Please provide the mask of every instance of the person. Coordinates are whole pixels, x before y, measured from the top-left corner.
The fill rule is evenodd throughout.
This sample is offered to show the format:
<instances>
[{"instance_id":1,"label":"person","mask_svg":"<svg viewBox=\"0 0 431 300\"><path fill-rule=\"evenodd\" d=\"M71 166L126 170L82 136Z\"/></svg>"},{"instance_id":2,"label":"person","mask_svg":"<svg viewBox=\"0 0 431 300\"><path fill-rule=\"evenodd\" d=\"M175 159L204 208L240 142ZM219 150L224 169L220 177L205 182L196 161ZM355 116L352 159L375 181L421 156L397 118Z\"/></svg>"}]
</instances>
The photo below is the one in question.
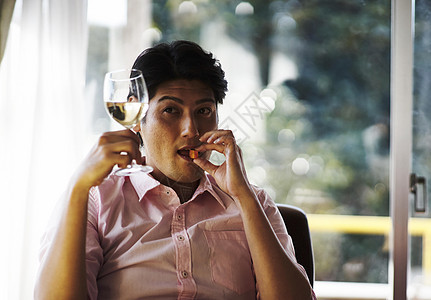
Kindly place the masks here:
<instances>
[{"instance_id":1,"label":"person","mask_svg":"<svg viewBox=\"0 0 431 300\"><path fill-rule=\"evenodd\" d=\"M133 67L142 70L148 87L150 98L147 114L135 130L141 134L146 156L142 158L139 151L140 139L132 130L122 130L103 134L75 173L50 226L43 238L40 267L35 288L36 299L180 299L316 299L304 270L296 261L292 243L277 208L265 191L251 184L247 178L241 151L231 131L218 128L218 105L222 104L227 90L227 84L219 60L196 44L188 41L175 41L170 43L162 43L146 50L138 56ZM113 166L126 167L133 160L153 167L151 174L139 173L124 177L111 174ZM226 160L220 165L215 165L208 160L212 151L222 153ZM198 151L198 157L193 159L188 156L191 149Z\"/></svg>"}]
</instances>

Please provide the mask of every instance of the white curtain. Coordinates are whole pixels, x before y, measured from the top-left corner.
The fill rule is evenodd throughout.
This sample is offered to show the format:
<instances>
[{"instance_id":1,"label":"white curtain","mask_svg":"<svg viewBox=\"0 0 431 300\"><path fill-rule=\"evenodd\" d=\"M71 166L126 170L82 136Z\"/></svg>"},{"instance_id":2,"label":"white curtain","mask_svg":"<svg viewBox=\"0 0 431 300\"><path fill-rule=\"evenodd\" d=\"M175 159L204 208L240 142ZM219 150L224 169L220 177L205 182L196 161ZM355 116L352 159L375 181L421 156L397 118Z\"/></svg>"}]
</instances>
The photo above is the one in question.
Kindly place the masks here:
<instances>
[{"instance_id":1,"label":"white curtain","mask_svg":"<svg viewBox=\"0 0 431 300\"><path fill-rule=\"evenodd\" d=\"M86 150L81 146L87 142L84 130L90 112L84 98L87 28L86 18L87 0L17 0L4 56L0 66L0 232L1 239L0 256L0 299L33 299L34 281L38 266L38 251L40 239L52 207L63 191L71 174Z\"/></svg>"}]
</instances>

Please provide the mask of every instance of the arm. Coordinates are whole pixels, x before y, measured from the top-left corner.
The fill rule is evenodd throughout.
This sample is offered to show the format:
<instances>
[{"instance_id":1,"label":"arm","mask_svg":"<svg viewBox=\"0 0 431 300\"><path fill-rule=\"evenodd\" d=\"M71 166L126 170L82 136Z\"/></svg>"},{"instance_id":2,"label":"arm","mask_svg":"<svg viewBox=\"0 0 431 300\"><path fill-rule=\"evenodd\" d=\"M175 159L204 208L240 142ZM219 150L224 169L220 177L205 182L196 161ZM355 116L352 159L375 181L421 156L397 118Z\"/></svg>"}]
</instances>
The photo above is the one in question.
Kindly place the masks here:
<instances>
[{"instance_id":1,"label":"arm","mask_svg":"<svg viewBox=\"0 0 431 300\"><path fill-rule=\"evenodd\" d=\"M223 153L226 157L226 161L220 166L215 166L208 161L200 158L193 160L196 164L213 176L221 188L233 198L241 211L244 227L252 258L260 294L262 299L312 299L313 295L312 289L306 277L298 268L295 262L291 260L277 238L268 219L265 214L262 207L248 181L243 163L240 149L236 143L231 131L219 130L205 133L200 140L206 143L197 149L198 151L213 150Z\"/></svg>"},{"instance_id":2,"label":"arm","mask_svg":"<svg viewBox=\"0 0 431 300\"><path fill-rule=\"evenodd\" d=\"M63 204L60 220L55 234L41 262L40 268L35 287L35 299L85 299L87 295L86 270L85 266L88 194L91 187L100 184L111 171L115 163L124 168L134 158L139 164L142 160L139 154L139 139L128 129L123 131L104 133L79 168L71 182ZM126 152L130 155L121 155L120 152Z\"/></svg>"}]
</instances>

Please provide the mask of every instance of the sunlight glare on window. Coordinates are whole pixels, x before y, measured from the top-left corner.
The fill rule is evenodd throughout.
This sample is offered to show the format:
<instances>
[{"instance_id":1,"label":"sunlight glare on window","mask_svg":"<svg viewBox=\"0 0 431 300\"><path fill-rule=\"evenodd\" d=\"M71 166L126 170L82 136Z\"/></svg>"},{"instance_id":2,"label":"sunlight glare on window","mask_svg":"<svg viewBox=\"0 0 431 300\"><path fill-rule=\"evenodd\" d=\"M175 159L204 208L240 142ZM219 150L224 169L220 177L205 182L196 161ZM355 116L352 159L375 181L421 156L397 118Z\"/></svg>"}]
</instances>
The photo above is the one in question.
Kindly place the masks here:
<instances>
[{"instance_id":1,"label":"sunlight glare on window","mask_svg":"<svg viewBox=\"0 0 431 300\"><path fill-rule=\"evenodd\" d=\"M241 2L236 6L235 13L237 15L250 15L254 14L254 7L248 2Z\"/></svg>"},{"instance_id":2,"label":"sunlight glare on window","mask_svg":"<svg viewBox=\"0 0 431 300\"><path fill-rule=\"evenodd\" d=\"M160 30L157 28L153 27L146 29L143 33L143 37L145 41L159 42L162 38L162 34Z\"/></svg>"},{"instance_id":3,"label":"sunlight glare on window","mask_svg":"<svg viewBox=\"0 0 431 300\"><path fill-rule=\"evenodd\" d=\"M306 175L308 172L310 168L309 162L304 158L300 157L299 157L295 159L292 164L292 171L297 175Z\"/></svg>"},{"instance_id":4,"label":"sunlight glare on window","mask_svg":"<svg viewBox=\"0 0 431 300\"><path fill-rule=\"evenodd\" d=\"M104 27L120 27L126 25L127 21L127 0L88 0L88 8L87 17L89 24L98 25Z\"/></svg>"},{"instance_id":5,"label":"sunlight glare on window","mask_svg":"<svg viewBox=\"0 0 431 300\"><path fill-rule=\"evenodd\" d=\"M191 1L184 1L179 5L178 9L178 13L181 14L192 14L197 13L197 8L195 4Z\"/></svg>"}]
</instances>

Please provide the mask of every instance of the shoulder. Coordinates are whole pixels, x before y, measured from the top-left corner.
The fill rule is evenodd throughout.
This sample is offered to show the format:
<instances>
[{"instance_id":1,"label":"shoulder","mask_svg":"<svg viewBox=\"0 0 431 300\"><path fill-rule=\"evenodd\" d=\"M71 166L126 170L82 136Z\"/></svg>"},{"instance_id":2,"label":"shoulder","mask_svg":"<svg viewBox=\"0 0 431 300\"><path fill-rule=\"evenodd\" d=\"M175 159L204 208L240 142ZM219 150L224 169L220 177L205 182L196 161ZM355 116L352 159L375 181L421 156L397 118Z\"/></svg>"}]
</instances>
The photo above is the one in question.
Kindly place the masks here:
<instances>
[{"instance_id":1,"label":"shoulder","mask_svg":"<svg viewBox=\"0 0 431 300\"><path fill-rule=\"evenodd\" d=\"M251 188L252 188L257 198L265 210L269 207L273 207L276 208L276 205L274 201L267 191L263 188L253 184L251 184Z\"/></svg>"},{"instance_id":2,"label":"shoulder","mask_svg":"<svg viewBox=\"0 0 431 300\"><path fill-rule=\"evenodd\" d=\"M89 201L104 202L102 203L107 204L110 202L115 200L118 196L122 194L123 187L125 183L125 177L118 176L114 175L110 175L99 185L91 188L89 196Z\"/></svg>"},{"instance_id":3,"label":"shoulder","mask_svg":"<svg viewBox=\"0 0 431 300\"><path fill-rule=\"evenodd\" d=\"M122 188L124 184L124 177L112 176L108 176L100 185L92 187L89 192L88 199L88 211L90 215L97 215L102 207L108 205L116 199L122 194Z\"/></svg>"}]
</instances>

